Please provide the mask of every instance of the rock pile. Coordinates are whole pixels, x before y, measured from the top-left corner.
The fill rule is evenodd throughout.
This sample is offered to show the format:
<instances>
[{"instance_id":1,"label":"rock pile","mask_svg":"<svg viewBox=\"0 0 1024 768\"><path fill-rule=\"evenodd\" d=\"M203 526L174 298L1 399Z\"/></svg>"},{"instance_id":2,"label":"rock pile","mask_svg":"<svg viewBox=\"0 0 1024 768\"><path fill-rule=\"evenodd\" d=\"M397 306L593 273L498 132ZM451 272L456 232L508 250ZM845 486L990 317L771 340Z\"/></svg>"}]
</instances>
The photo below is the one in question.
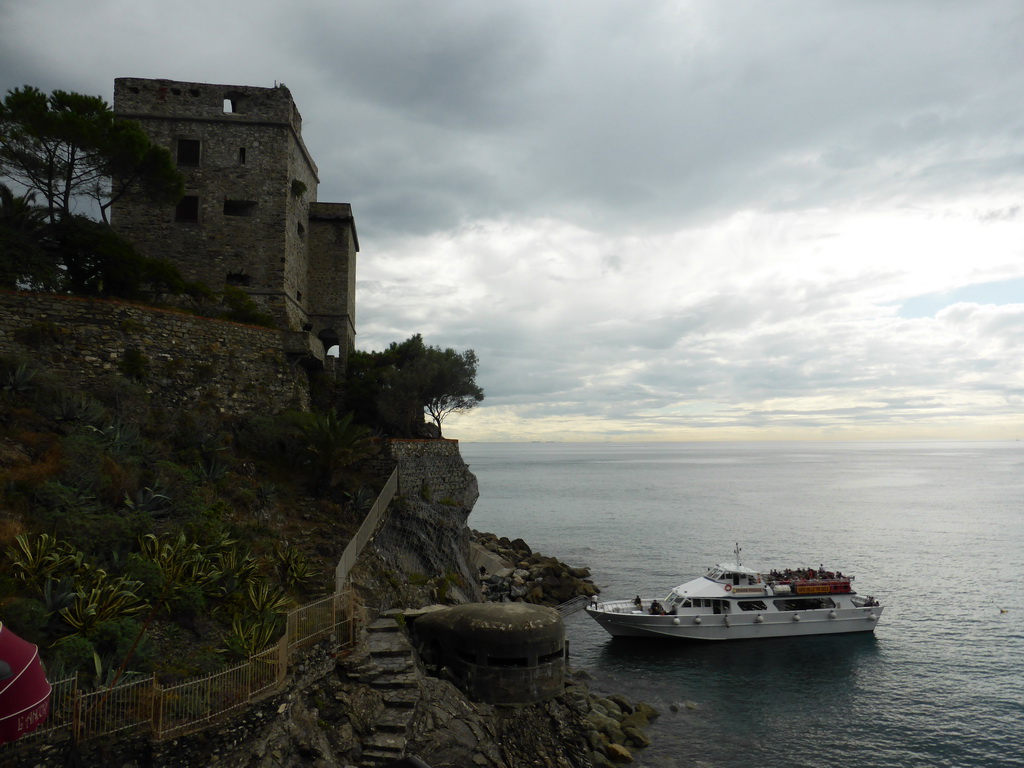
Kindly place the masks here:
<instances>
[{"instance_id":1,"label":"rock pile","mask_svg":"<svg viewBox=\"0 0 1024 768\"><path fill-rule=\"evenodd\" d=\"M494 534L471 531L470 540L487 550L501 560L506 567L481 574L482 588L485 599L492 602L518 601L554 607L578 596L594 596L601 590L590 580L590 570L584 567L573 567L554 558L534 553L522 539L510 540L506 537L498 537Z\"/></svg>"},{"instance_id":2,"label":"rock pile","mask_svg":"<svg viewBox=\"0 0 1024 768\"><path fill-rule=\"evenodd\" d=\"M613 765L633 762L632 749L648 747L651 743L644 731L659 714L656 709L643 702L632 702L621 694L611 694L605 697L592 693L586 685L577 680L567 680L563 699L574 705L583 716L587 728L586 737L590 761L594 768L607 768Z\"/></svg>"}]
</instances>

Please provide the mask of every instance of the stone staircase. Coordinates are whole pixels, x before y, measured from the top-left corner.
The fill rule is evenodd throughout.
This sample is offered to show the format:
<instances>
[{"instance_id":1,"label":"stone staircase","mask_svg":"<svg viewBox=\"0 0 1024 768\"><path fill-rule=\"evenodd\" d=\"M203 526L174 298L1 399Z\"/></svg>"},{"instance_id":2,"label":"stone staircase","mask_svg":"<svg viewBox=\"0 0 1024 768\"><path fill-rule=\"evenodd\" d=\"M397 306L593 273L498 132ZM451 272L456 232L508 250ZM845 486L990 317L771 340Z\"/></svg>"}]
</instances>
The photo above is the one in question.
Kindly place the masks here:
<instances>
[{"instance_id":1,"label":"stone staircase","mask_svg":"<svg viewBox=\"0 0 1024 768\"><path fill-rule=\"evenodd\" d=\"M376 723L374 733L363 741L363 764L368 766L386 764L404 757L410 727L416 706L420 699L419 681L422 673L418 667L415 653L405 633L394 617L385 615L368 625L365 646L367 653L365 659L353 672L359 681L370 686L381 694L385 708Z\"/></svg>"}]
</instances>

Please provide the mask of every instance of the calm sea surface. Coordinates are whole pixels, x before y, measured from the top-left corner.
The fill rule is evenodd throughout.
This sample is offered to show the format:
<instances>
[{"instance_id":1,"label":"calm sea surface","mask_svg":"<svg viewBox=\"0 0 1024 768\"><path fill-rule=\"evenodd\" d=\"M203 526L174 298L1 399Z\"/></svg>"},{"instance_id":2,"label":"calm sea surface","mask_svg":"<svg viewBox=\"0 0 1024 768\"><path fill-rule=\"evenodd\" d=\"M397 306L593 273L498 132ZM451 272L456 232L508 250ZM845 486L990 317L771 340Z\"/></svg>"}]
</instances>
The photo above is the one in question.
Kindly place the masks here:
<instances>
[{"instance_id":1,"label":"calm sea surface","mask_svg":"<svg viewBox=\"0 0 1024 768\"><path fill-rule=\"evenodd\" d=\"M589 670L598 690L622 692L657 706L663 713L649 732L656 743L639 753L639 766L844 766L1024 766L1024 443L461 444L462 454L479 480L481 497L469 519L470 527L527 541L538 552L590 568L605 597L661 596L716 562L731 561L738 540L744 564L763 569L820 565L855 575L857 591L878 597L886 609L875 634L703 645L612 639L583 612L566 620L574 667Z\"/></svg>"}]
</instances>

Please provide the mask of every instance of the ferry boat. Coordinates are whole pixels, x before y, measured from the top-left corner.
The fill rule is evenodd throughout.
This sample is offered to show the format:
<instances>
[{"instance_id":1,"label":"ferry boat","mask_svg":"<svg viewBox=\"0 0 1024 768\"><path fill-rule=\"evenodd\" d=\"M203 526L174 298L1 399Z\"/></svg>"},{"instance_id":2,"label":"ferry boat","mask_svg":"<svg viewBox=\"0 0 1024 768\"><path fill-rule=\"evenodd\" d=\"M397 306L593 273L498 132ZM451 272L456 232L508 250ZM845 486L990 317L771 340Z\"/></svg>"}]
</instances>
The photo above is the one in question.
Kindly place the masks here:
<instances>
[{"instance_id":1,"label":"ferry boat","mask_svg":"<svg viewBox=\"0 0 1024 768\"><path fill-rule=\"evenodd\" d=\"M736 562L712 566L705 575L674 588L663 600L637 597L632 600L592 602L586 612L613 636L684 639L713 641L866 632L874 631L883 609L875 597L858 595L853 588L854 577L824 569L799 568L763 573L740 564L740 548L735 549Z\"/></svg>"}]
</instances>

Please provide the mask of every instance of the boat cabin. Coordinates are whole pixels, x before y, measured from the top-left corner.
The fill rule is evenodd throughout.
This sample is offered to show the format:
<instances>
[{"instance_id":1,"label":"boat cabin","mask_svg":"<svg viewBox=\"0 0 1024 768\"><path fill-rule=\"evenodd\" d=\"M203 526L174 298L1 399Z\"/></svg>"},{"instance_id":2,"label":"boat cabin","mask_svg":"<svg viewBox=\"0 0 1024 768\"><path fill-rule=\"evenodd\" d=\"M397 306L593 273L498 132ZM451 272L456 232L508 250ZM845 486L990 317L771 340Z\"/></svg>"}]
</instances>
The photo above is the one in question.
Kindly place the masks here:
<instances>
[{"instance_id":1,"label":"boat cabin","mask_svg":"<svg viewBox=\"0 0 1024 768\"><path fill-rule=\"evenodd\" d=\"M759 573L755 571L740 565L719 565L710 567L705 577L713 581L730 584L734 586L755 586L761 583L762 579Z\"/></svg>"}]
</instances>

